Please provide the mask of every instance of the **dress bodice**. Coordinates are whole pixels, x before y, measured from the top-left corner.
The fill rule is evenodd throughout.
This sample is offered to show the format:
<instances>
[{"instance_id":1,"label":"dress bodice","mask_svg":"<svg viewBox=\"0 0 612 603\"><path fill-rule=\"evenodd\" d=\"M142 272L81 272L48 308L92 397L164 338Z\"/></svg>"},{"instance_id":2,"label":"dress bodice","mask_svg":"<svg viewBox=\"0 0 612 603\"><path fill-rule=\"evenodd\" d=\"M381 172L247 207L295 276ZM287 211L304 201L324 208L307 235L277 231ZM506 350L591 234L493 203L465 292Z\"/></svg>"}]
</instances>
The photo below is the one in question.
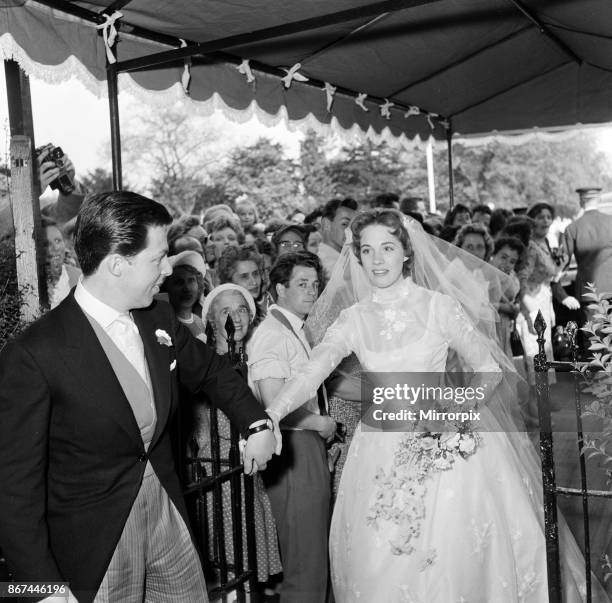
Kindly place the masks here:
<instances>
[{"instance_id":1,"label":"dress bodice","mask_svg":"<svg viewBox=\"0 0 612 603\"><path fill-rule=\"evenodd\" d=\"M444 370L449 347L449 340L438 327L439 323L436 319L437 295L423 288L412 286L403 286L401 290L391 292L381 291L365 302L354 305L345 321L355 335L353 345L356 354L364 370L371 372L436 372Z\"/></svg>"},{"instance_id":2,"label":"dress bodice","mask_svg":"<svg viewBox=\"0 0 612 603\"><path fill-rule=\"evenodd\" d=\"M336 321L329 327L323 340L313 349L308 363L301 372L287 382L269 410L283 417L316 394L316 390L343 358L354 352L364 369L370 372L440 372L445 370L449 349L455 350L469 369L485 372L498 372L499 368L459 304L448 296L423 288L406 278L385 289L375 289L368 298L342 311Z\"/></svg>"}]
</instances>

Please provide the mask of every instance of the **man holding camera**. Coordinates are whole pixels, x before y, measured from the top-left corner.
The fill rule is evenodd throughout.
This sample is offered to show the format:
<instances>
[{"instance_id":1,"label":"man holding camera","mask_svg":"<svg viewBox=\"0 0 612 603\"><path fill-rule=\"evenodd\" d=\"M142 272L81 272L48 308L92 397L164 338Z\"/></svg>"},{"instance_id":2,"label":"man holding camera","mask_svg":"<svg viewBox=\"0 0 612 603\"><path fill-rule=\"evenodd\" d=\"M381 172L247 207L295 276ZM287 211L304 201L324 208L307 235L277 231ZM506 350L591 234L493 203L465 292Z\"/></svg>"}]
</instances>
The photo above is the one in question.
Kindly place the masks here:
<instances>
[{"instance_id":1,"label":"man holding camera","mask_svg":"<svg viewBox=\"0 0 612 603\"><path fill-rule=\"evenodd\" d=\"M84 199L84 195L75 179L75 168L69 157L59 148L50 143L36 149L36 157L39 174L40 192L44 193L48 186L58 191L57 199L42 208L42 213L52 219L60 229L69 221L75 217ZM0 240L12 231L12 219L10 205L7 198L4 203L0 201ZM61 176L65 183L70 181L72 186L59 188L58 180Z\"/></svg>"},{"instance_id":2,"label":"man holding camera","mask_svg":"<svg viewBox=\"0 0 612 603\"><path fill-rule=\"evenodd\" d=\"M336 430L336 423L327 412L324 390L320 390L309 401L282 421L283 445L281 455L270 462L267 470L262 474L277 525L283 570L280 598L281 603L323 603L326 598L328 571L327 547L330 506L330 474L327 461L326 442L332 438ZM282 254L277 260L270 273L271 291L276 303L269 307L267 316L257 329L248 345L249 380L256 397L266 406L270 404L288 379L299 372L309 358L310 347L303 330L304 319L317 299L322 278L322 268L318 257L308 252L301 251Z\"/></svg>"}]
</instances>

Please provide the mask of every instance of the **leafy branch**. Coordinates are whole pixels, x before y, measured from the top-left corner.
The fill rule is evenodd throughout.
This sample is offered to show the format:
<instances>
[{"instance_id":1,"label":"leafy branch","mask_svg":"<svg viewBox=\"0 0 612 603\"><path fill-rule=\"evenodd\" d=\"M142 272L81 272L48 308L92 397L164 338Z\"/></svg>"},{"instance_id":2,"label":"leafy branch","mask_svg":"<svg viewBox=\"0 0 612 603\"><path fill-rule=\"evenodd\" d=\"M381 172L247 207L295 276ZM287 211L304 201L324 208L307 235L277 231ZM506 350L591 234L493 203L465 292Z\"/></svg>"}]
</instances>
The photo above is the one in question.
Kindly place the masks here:
<instances>
[{"instance_id":1,"label":"leafy branch","mask_svg":"<svg viewBox=\"0 0 612 603\"><path fill-rule=\"evenodd\" d=\"M589 283L586 288L590 291L583 296L590 301L588 308L591 312L591 318L582 329L589 334L589 349L592 353L592 358L589 363L581 367L581 371L587 380L587 384L582 390L592 395L595 399L586 406L582 416L590 416L599 418L602 422L602 430L598 437L586 438L584 442L583 453L589 458L596 458L601 461L601 465L606 473L608 485L612 484L612 293L598 293L593 284Z\"/></svg>"}]
</instances>

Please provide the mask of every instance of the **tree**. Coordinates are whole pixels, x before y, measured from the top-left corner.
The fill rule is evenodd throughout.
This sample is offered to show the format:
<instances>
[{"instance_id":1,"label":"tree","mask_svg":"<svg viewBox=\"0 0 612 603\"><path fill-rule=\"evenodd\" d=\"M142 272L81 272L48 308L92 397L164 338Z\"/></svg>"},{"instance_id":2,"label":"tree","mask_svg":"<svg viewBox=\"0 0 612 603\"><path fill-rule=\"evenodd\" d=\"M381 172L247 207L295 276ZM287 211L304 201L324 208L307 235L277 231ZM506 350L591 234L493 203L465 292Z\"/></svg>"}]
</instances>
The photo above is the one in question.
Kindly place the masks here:
<instances>
[{"instance_id":1,"label":"tree","mask_svg":"<svg viewBox=\"0 0 612 603\"><path fill-rule=\"evenodd\" d=\"M528 206L539 201L545 201L554 205L561 216L574 216L578 208L578 198L574 190L579 186L596 185L606 189L612 187L612 179L607 159L597 150L594 136L589 133L582 133L567 140L552 141L536 138L519 145L493 141L480 146L469 146L459 142L453 144L455 201L470 205L478 203L492 203L496 207L509 207ZM441 148L436 151L437 179L437 195L441 201L440 206L448 206L448 182L446 150Z\"/></svg>"},{"instance_id":2,"label":"tree","mask_svg":"<svg viewBox=\"0 0 612 603\"><path fill-rule=\"evenodd\" d=\"M178 215L192 212L196 199L202 186L210 181L211 173L224 160L224 153L219 152L218 143L221 138L221 132L216 128L212 127L204 117L190 114L188 107L181 102L169 108L143 108L139 106L134 118L129 121L129 126L123 137L125 173L131 179L147 177L144 186L148 185L152 196L161 200L173 214Z\"/></svg>"},{"instance_id":3,"label":"tree","mask_svg":"<svg viewBox=\"0 0 612 603\"><path fill-rule=\"evenodd\" d=\"M114 190L112 175L108 170L98 167L88 173L83 177L79 179L81 184L86 192L89 194L99 193ZM128 184L124 182L124 188L131 188Z\"/></svg>"},{"instance_id":4,"label":"tree","mask_svg":"<svg viewBox=\"0 0 612 603\"><path fill-rule=\"evenodd\" d=\"M263 137L250 146L233 149L226 167L215 175L214 182L222 185L228 197L232 200L244 194L257 205L261 220L275 216L285 218L295 206L300 208L304 199L300 191L296 165L284 156L282 145Z\"/></svg>"},{"instance_id":5,"label":"tree","mask_svg":"<svg viewBox=\"0 0 612 603\"><path fill-rule=\"evenodd\" d=\"M328 172L329 143L326 144L326 139L309 129L300 144L300 156L299 160L302 186L304 195L312 205L319 205L334 197L335 193L335 186Z\"/></svg>"},{"instance_id":6,"label":"tree","mask_svg":"<svg viewBox=\"0 0 612 603\"><path fill-rule=\"evenodd\" d=\"M359 199L375 197L377 194L391 192L403 196L409 194L423 194L427 183L425 152L415 143L408 149L391 148L386 142L377 143L367 140L362 143L343 147L338 157L329 162L326 171L334 184L335 195L353 197Z\"/></svg>"}]
</instances>

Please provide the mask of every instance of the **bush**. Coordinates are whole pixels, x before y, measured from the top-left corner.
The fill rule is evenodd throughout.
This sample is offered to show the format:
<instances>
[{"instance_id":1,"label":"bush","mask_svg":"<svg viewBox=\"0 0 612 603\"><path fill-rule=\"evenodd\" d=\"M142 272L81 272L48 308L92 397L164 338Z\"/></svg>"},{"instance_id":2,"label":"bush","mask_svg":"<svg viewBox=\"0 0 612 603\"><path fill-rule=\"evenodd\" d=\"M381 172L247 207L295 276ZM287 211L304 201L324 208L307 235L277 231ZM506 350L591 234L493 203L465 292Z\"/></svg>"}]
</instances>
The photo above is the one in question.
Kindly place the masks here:
<instances>
[{"instance_id":1,"label":"bush","mask_svg":"<svg viewBox=\"0 0 612 603\"><path fill-rule=\"evenodd\" d=\"M21 310L22 296L19 290L17 282L14 241L10 238L5 238L0 243L0 350L3 348L7 341L16 335L24 329L26 325L21 319Z\"/></svg>"}]
</instances>

